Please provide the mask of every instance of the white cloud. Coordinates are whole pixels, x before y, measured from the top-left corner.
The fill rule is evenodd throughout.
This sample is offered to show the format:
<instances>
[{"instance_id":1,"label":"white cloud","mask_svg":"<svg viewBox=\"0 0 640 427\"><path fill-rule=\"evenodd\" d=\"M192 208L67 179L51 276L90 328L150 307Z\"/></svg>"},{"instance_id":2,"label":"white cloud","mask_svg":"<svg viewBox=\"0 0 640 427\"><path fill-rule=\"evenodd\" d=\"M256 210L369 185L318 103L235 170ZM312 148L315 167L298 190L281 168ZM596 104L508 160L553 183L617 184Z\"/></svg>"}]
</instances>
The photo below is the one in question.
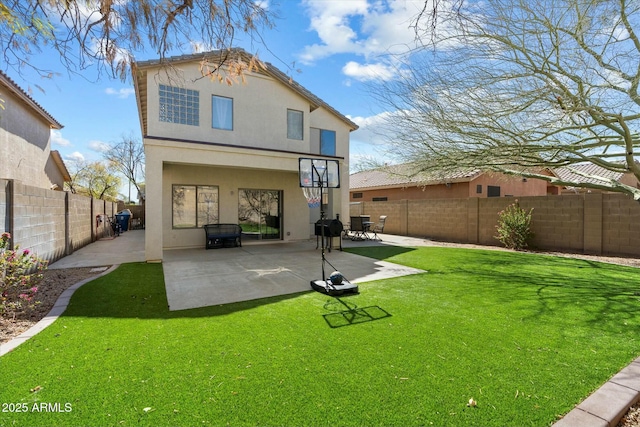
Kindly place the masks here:
<instances>
[{"instance_id":1,"label":"white cloud","mask_svg":"<svg viewBox=\"0 0 640 427\"><path fill-rule=\"evenodd\" d=\"M123 63L129 63L133 58L132 53L126 49L118 47L117 46L113 55L108 47L107 39L101 39L95 38L92 42L90 47L96 56L106 63L110 64L112 66L117 67Z\"/></svg>"},{"instance_id":2,"label":"white cloud","mask_svg":"<svg viewBox=\"0 0 640 427\"><path fill-rule=\"evenodd\" d=\"M386 112L367 117L354 117L346 116L360 127L359 129L351 133L350 140L358 144L365 144L369 146L386 146L389 142L388 137L383 134L384 125L386 121L392 113Z\"/></svg>"},{"instance_id":3,"label":"white cloud","mask_svg":"<svg viewBox=\"0 0 640 427\"><path fill-rule=\"evenodd\" d=\"M213 49L212 45L208 43L206 43L202 41L189 41L189 42L191 49L191 53L197 53L206 52Z\"/></svg>"},{"instance_id":4,"label":"white cloud","mask_svg":"<svg viewBox=\"0 0 640 427\"><path fill-rule=\"evenodd\" d=\"M360 81L371 81L375 80L380 81L380 80L384 81L392 79L397 74L395 69L388 65L382 63L372 64L360 64L354 61L350 61L343 67L342 72L346 75Z\"/></svg>"},{"instance_id":5,"label":"white cloud","mask_svg":"<svg viewBox=\"0 0 640 427\"><path fill-rule=\"evenodd\" d=\"M308 0L304 3L310 20L310 30L317 33L320 43L306 46L300 55L301 62L308 64L335 54L346 53L361 55L368 59L387 53L398 53L406 51L407 47L413 43L415 34L410 26L411 22L424 5L424 0L386 0L370 1L364 0L342 1L326 1Z\"/></svg>"},{"instance_id":6,"label":"white cloud","mask_svg":"<svg viewBox=\"0 0 640 427\"><path fill-rule=\"evenodd\" d=\"M72 145L70 141L62 137L62 134L60 130L52 130L51 133L51 141L52 145L55 145L65 147L70 146Z\"/></svg>"},{"instance_id":7,"label":"white cloud","mask_svg":"<svg viewBox=\"0 0 640 427\"><path fill-rule=\"evenodd\" d=\"M255 3L255 5L261 8L266 10L269 9L270 5L270 1L268 0L257 0L253 3Z\"/></svg>"},{"instance_id":8,"label":"white cloud","mask_svg":"<svg viewBox=\"0 0 640 427\"><path fill-rule=\"evenodd\" d=\"M65 161L74 162L84 162L85 158L83 154L77 151L63 157Z\"/></svg>"},{"instance_id":9,"label":"white cloud","mask_svg":"<svg viewBox=\"0 0 640 427\"><path fill-rule=\"evenodd\" d=\"M134 88L124 88L116 89L109 87L105 89L105 93L108 95L114 95L118 97L118 98L125 99L134 94L135 92Z\"/></svg>"},{"instance_id":10,"label":"white cloud","mask_svg":"<svg viewBox=\"0 0 640 427\"><path fill-rule=\"evenodd\" d=\"M88 147L92 150L100 153L104 153L108 151L112 148L110 144L101 141L95 140L93 140L88 143Z\"/></svg>"},{"instance_id":11,"label":"white cloud","mask_svg":"<svg viewBox=\"0 0 640 427\"><path fill-rule=\"evenodd\" d=\"M405 114L405 112L391 112L388 111L366 117L348 117L359 126L359 129L351 133L350 138L350 168L352 172L362 168L367 169L377 164L391 164L399 162L403 160L398 156L398 147L393 128L390 128L389 120L396 114Z\"/></svg>"}]
</instances>

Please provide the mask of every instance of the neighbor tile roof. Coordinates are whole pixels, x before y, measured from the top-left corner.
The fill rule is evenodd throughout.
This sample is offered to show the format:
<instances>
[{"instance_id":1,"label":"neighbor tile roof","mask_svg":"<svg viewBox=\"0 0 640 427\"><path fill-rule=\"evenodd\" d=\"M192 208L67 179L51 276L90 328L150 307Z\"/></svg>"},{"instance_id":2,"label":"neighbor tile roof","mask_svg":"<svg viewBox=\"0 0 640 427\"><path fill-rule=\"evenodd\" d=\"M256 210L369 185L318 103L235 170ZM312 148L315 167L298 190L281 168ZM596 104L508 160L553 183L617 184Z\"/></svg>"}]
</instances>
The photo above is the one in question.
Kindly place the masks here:
<instances>
[{"instance_id":1,"label":"neighbor tile roof","mask_svg":"<svg viewBox=\"0 0 640 427\"><path fill-rule=\"evenodd\" d=\"M569 167L564 167L553 169L553 171L557 177L565 181L569 181L579 183L603 184L601 180L586 177L574 172L573 170L590 175L594 175L618 181L621 179L624 174L623 172L615 172L594 164L592 163L586 163L582 164L576 164Z\"/></svg>"},{"instance_id":2,"label":"neighbor tile roof","mask_svg":"<svg viewBox=\"0 0 640 427\"><path fill-rule=\"evenodd\" d=\"M417 172L416 166L411 164L401 164L386 166L381 168L358 172L350 175L350 189L376 188L383 187L404 187L412 185L427 185L440 184L450 182L469 182L477 177L482 173L478 170L443 172Z\"/></svg>"},{"instance_id":3,"label":"neighbor tile roof","mask_svg":"<svg viewBox=\"0 0 640 427\"><path fill-rule=\"evenodd\" d=\"M416 166L408 163L389 166L355 173L350 175L350 189L369 189L385 187L404 187L414 185L431 185L449 182L470 182L482 173L478 170L447 172L415 172ZM586 183L603 184L599 180L586 177L574 172L578 171L585 174L594 175L619 181L623 176L625 172L615 172L591 163L584 163L561 168L549 169L553 174L564 181L569 181L577 184Z\"/></svg>"}]
</instances>

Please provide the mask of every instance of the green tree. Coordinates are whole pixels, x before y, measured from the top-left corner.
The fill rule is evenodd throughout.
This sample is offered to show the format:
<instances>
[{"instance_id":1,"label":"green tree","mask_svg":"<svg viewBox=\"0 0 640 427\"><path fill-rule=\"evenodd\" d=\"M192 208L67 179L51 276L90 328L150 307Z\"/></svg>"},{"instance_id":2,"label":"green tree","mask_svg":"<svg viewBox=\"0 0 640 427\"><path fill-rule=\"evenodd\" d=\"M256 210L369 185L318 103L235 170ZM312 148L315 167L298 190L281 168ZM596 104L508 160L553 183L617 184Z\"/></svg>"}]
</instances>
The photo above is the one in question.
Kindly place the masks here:
<instances>
[{"instance_id":1,"label":"green tree","mask_svg":"<svg viewBox=\"0 0 640 427\"><path fill-rule=\"evenodd\" d=\"M77 161L72 168L71 177L71 181L65 184L65 189L75 194L80 194L99 199L114 201L118 199L118 191L122 183L121 178L114 173L115 167L107 163L98 161L94 162L87 162Z\"/></svg>"},{"instance_id":2,"label":"green tree","mask_svg":"<svg viewBox=\"0 0 640 427\"><path fill-rule=\"evenodd\" d=\"M625 193L640 201L640 189L597 174L588 174L572 168L576 164L591 163L612 172L631 173L640 180L640 166L635 159L640 140L638 136L640 121L640 66L640 2L589 0L488 0L484 2L463 2L449 8L439 7L435 16L427 9L413 22L422 47L412 52L400 62L396 79L375 88L374 96L393 112L389 117L385 131L394 142L393 150L402 160L414 162L419 170L479 169L519 175L546 180L555 185L585 187ZM564 180L544 172L547 168L565 167L587 180Z\"/></svg>"}]
</instances>

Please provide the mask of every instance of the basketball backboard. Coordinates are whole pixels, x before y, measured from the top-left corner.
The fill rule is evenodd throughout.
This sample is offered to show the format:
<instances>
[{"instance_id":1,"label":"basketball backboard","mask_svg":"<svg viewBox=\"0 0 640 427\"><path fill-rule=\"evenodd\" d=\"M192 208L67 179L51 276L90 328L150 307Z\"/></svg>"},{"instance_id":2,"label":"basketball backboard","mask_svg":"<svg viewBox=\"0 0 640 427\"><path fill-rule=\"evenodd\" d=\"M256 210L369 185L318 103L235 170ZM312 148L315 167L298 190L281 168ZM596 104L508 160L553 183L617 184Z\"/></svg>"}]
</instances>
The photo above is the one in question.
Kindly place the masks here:
<instances>
[{"instance_id":1,"label":"basketball backboard","mask_svg":"<svg viewBox=\"0 0 640 427\"><path fill-rule=\"evenodd\" d=\"M299 158L299 171L300 187L320 187L321 181L323 188L340 188L339 165L337 160L305 158Z\"/></svg>"}]
</instances>

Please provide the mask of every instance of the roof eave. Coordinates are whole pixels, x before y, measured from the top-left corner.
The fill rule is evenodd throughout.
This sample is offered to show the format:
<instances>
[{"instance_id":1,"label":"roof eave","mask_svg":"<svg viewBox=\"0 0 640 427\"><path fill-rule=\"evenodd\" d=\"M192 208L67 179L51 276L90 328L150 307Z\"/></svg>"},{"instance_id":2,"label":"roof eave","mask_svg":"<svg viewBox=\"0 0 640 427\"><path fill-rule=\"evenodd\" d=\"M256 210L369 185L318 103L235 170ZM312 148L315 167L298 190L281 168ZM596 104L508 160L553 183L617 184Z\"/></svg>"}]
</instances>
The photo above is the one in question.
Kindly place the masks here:
<instances>
[{"instance_id":1,"label":"roof eave","mask_svg":"<svg viewBox=\"0 0 640 427\"><path fill-rule=\"evenodd\" d=\"M59 170L61 172L63 179L66 183L71 181L71 177L69 172L60 154L57 150L51 150L50 154Z\"/></svg>"},{"instance_id":2,"label":"roof eave","mask_svg":"<svg viewBox=\"0 0 640 427\"><path fill-rule=\"evenodd\" d=\"M9 77L0 70L0 82L12 93L26 104L46 121L49 123L50 128L57 129L62 129L63 125L61 124L29 95L22 89Z\"/></svg>"}]
</instances>

